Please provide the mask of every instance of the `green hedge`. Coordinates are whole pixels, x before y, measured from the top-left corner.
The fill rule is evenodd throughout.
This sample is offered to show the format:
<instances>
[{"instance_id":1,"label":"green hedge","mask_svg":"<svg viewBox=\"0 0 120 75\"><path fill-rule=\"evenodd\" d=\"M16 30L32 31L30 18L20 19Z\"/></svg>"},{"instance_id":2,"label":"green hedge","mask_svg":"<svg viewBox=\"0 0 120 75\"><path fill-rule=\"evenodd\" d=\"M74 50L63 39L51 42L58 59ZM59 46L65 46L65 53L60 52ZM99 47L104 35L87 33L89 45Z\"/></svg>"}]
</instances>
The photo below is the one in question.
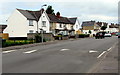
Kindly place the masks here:
<instances>
[{"instance_id":1,"label":"green hedge","mask_svg":"<svg viewBox=\"0 0 120 75\"><path fill-rule=\"evenodd\" d=\"M5 47L17 45L30 44L35 42L35 40L2 40L2 47Z\"/></svg>"}]
</instances>

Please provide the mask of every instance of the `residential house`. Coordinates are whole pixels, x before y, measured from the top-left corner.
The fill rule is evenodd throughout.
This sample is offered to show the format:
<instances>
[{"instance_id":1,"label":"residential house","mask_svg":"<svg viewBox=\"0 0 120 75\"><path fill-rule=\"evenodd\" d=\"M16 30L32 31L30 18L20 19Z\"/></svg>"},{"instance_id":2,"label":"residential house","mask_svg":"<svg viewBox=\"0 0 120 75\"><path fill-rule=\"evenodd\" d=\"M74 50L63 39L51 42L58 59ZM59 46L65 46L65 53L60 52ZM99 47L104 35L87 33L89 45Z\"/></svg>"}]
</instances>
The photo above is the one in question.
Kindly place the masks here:
<instances>
[{"instance_id":1,"label":"residential house","mask_svg":"<svg viewBox=\"0 0 120 75\"><path fill-rule=\"evenodd\" d=\"M75 31L74 33L75 30L74 30L72 22L68 19L70 18L64 17L59 16L61 15L48 14L48 16L50 20L50 27L51 25L50 29L54 35L62 34L63 35L70 35L68 34L73 35L74 35Z\"/></svg>"},{"instance_id":2,"label":"residential house","mask_svg":"<svg viewBox=\"0 0 120 75\"><path fill-rule=\"evenodd\" d=\"M112 22L110 26L109 24L109 32L111 33L115 32L119 32L119 25L117 24L112 24Z\"/></svg>"},{"instance_id":3,"label":"residential house","mask_svg":"<svg viewBox=\"0 0 120 75\"><path fill-rule=\"evenodd\" d=\"M49 28L50 28L49 24L50 26L48 18L46 15L47 15L45 11L43 9L36 11L24 10L20 9L16 9L11 15L8 19L8 25L4 32L7 33L9 33L9 37L12 38L14 37L19 38L27 38L27 33L34 33L42 31L39 29L43 29L46 33L48 33L50 32Z\"/></svg>"},{"instance_id":4,"label":"residential house","mask_svg":"<svg viewBox=\"0 0 120 75\"><path fill-rule=\"evenodd\" d=\"M36 11L24 10L20 9L16 9L11 15L8 19L8 25L4 32L7 33L9 33L9 37L12 38L27 38L27 34L30 33L40 33L42 29L44 32L45 33L53 33L55 35L61 34L66 35L73 35L77 33L74 31L78 31L79 29L79 22L77 18L71 18L63 17L59 15L56 15L48 14L43 10L45 9L43 9Z\"/></svg>"},{"instance_id":5,"label":"residential house","mask_svg":"<svg viewBox=\"0 0 120 75\"><path fill-rule=\"evenodd\" d=\"M100 31L100 26L94 21L86 21L82 23L82 30L84 34L89 34L89 31L91 31L91 34L97 34L95 33Z\"/></svg>"},{"instance_id":6,"label":"residential house","mask_svg":"<svg viewBox=\"0 0 120 75\"><path fill-rule=\"evenodd\" d=\"M113 24L112 22L110 26L108 23L102 22L97 22L97 23L100 27L105 26L107 27L104 31L108 33L118 32L119 30L119 25L117 24ZM99 30L102 31L104 30Z\"/></svg>"},{"instance_id":7,"label":"residential house","mask_svg":"<svg viewBox=\"0 0 120 75\"><path fill-rule=\"evenodd\" d=\"M79 21L77 17L73 18L69 18L73 25L73 29L75 30L75 34L81 34L80 25Z\"/></svg>"}]
</instances>

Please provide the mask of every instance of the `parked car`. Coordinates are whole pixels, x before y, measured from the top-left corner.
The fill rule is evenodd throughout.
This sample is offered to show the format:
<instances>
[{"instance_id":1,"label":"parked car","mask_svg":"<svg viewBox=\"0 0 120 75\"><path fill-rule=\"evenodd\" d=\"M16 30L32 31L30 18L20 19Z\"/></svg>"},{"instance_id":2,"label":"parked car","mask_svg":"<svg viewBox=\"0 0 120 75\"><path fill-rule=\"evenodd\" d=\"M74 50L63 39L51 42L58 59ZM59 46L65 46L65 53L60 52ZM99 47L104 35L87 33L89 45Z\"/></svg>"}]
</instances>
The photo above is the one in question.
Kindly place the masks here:
<instances>
[{"instance_id":1,"label":"parked car","mask_svg":"<svg viewBox=\"0 0 120 75\"><path fill-rule=\"evenodd\" d=\"M119 32L118 33L117 31L116 36L118 36Z\"/></svg>"},{"instance_id":2,"label":"parked car","mask_svg":"<svg viewBox=\"0 0 120 75\"><path fill-rule=\"evenodd\" d=\"M113 36L109 33L105 33L104 37L111 37Z\"/></svg>"},{"instance_id":3,"label":"parked car","mask_svg":"<svg viewBox=\"0 0 120 75\"><path fill-rule=\"evenodd\" d=\"M111 35L116 35L116 32L112 32Z\"/></svg>"},{"instance_id":4,"label":"parked car","mask_svg":"<svg viewBox=\"0 0 120 75\"><path fill-rule=\"evenodd\" d=\"M120 32L117 33L118 38L120 38Z\"/></svg>"},{"instance_id":5,"label":"parked car","mask_svg":"<svg viewBox=\"0 0 120 75\"><path fill-rule=\"evenodd\" d=\"M104 36L105 32L100 32L96 33L95 37L96 39L100 39L104 38Z\"/></svg>"}]
</instances>

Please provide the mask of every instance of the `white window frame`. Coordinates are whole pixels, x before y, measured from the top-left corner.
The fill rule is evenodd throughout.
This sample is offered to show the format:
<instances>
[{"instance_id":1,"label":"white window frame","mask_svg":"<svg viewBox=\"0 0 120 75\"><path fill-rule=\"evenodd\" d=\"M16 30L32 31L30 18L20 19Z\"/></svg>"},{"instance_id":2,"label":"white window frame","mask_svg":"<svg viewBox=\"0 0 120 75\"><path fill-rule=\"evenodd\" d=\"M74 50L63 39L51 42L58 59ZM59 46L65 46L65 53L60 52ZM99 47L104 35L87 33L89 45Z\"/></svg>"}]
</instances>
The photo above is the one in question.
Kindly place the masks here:
<instances>
[{"instance_id":1,"label":"white window frame","mask_svg":"<svg viewBox=\"0 0 120 75\"><path fill-rule=\"evenodd\" d=\"M46 27L46 21L42 21L42 27Z\"/></svg>"},{"instance_id":2,"label":"white window frame","mask_svg":"<svg viewBox=\"0 0 120 75\"><path fill-rule=\"evenodd\" d=\"M33 20L29 20L29 26L33 26Z\"/></svg>"},{"instance_id":3,"label":"white window frame","mask_svg":"<svg viewBox=\"0 0 120 75\"><path fill-rule=\"evenodd\" d=\"M62 24L59 24L59 27L62 28Z\"/></svg>"},{"instance_id":4,"label":"white window frame","mask_svg":"<svg viewBox=\"0 0 120 75\"><path fill-rule=\"evenodd\" d=\"M34 30L29 30L29 33L34 33Z\"/></svg>"}]
</instances>

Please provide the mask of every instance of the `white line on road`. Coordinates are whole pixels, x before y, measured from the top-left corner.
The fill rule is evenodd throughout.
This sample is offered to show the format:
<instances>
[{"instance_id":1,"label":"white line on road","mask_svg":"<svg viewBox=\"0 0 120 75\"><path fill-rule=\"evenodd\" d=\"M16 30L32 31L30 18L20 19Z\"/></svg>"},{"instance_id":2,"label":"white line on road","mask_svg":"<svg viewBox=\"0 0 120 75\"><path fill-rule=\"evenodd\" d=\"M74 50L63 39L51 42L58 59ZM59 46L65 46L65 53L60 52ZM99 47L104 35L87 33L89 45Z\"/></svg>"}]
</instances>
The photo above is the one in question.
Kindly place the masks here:
<instances>
[{"instance_id":1,"label":"white line on road","mask_svg":"<svg viewBox=\"0 0 120 75\"><path fill-rule=\"evenodd\" d=\"M106 51L104 51L96 58L100 58L105 52L106 54Z\"/></svg>"},{"instance_id":2,"label":"white line on road","mask_svg":"<svg viewBox=\"0 0 120 75\"><path fill-rule=\"evenodd\" d=\"M28 54L32 53L38 50L32 50L30 51L24 52L22 53Z\"/></svg>"},{"instance_id":3,"label":"white line on road","mask_svg":"<svg viewBox=\"0 0 120 75\"><path fill-rule=\"evenodd\" d=\"M17 50L10 50L8 51L4 51L1 53L9 53Z\"/></svg>"},{"instance_id":4,"label":"white line on road","mask_svg":"<svg viewBox=\"0 0 120 75\"><path fill-rule=\"evenodd\" d=\"M66 51L71 49L62 49L59 51Z\"/></svg>"},{"instance_id":5,"label":"white line on road","mask_svg":"<svg viewBox=\"0 0 120 75\"><path fill-rule=\"evenodd\" d=\"M112 47L107 50L108 51L109 51L114 47Z\"/></svg>"},{"instance_id":6,"label":"white line on road","mask_svg":"<svg viewBox=\"0 0 120 75\"><path fill-rule=\"evenodd\" d=\"M90 50L89 53L95 53L99 51Z\"/></svg>"}]
</instances>

